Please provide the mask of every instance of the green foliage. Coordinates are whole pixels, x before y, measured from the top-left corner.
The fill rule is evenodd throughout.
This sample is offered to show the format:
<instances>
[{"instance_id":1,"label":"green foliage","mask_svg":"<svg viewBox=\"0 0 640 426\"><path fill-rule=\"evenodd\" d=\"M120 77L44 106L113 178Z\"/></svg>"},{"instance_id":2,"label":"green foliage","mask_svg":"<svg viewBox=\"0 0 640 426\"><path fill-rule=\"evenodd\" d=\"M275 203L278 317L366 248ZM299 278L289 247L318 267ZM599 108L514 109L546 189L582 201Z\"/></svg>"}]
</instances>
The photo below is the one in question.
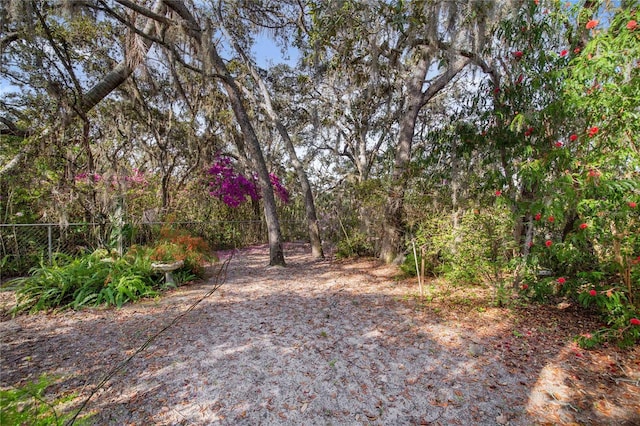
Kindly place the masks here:
<instances>
[{"instance_id":1,"label":"green foliage","mask_svg":"<svg viewBox=\"0 0 640 426\"><path fill-rule=\"evenodd\" d=\"M374 252L373 246L371 244L363 233L354 231L349 235L345 235L345 238L337 243L336 252L336 258L362 257L373 256Z\"/></svg>"},{"instance_id":2,"label":"green foliage","mask_svg":"<svg viewBox=\"0 0 640 426\"><path fill-rule=\"evenodd\" d=\"M43 375L37 382L30 383L18 388L11 388L4 390L0 390L0 421L5 425L61 426L73 417L73 413L66 414L61 416L56 411L56 406L63 404L75 398L74 394L48 401L44 391L53 383L51 379ZM76 424L86 424L87 418L76 420Z\"/></svg>"},{"instance_id":3,"label":"green foliage","mask_svg":"<svg viewBox=\"0 0 640 426\"><path fill-rule=\"evenodd\" d=\"M484 211L471 211L464 213L457 227L449 226L450 233L446 234L435 235L431 242L432 250L439 254L443 264L438 269L450 280L454 283L463 284L480 284L485 282L495 286L501 284L504 274L511 268L509 263L513 253L514 244L511 237L512 220L509 212L502 208L498 207Z\"/></svg>"},{"instance_id":4,"label":"green foliage","mask_svg":"<svg viewBox=\"0 0 640 426\"><path fill-rule=\"evenodd\" d=\"M424 257L424 273L436 275L442 272L443 262L443 258L450 250L450 245L452 241L452 222L450 217L445 215L432 214L428 218L421 221L416 227L414 241L409 243L407 247L408 254L405 260L401 266L401 270L406 274L414 276L417 275L415 258L413 252L413 244L415 243L419 267L422 267L423 257Z\"/></svg>"},{"instance_id":5,"label":"green foliage","mask_svg":"<svg viewBox=\"0 0 640 426\"><path fill-rule=\"evenodd\" d=\"M606 27L601 22L597 28L589 31L586 46L572 47L561 40L565 33L557 29L557 23L576 21L571 12L561 6L547 16L529 13L521 16L503 32L505 38L516 45L521 41L518 32L512 30L527 23L527 31L547 33L552 37L536 39L542 44L512 64L534 83L502 95L510 117L517 111L509 129L513 132L527 128L526 143L513 145L509 156L515 165L513 172L523 180L526 197L512 199L516 216L535 217L530 224L533 228L533 245L528 256L522 294L534 300L546 301L562 295L602 314L609 327L577 339L587 348L606 340L615 341L624 346L636 342L638 330L628 323L638 311L640 237L637 203L640 197L640 158L635 135L639 133L640 75L636 59L640 54L640 32L630 22L638 19L638 10L631 7L610 9ZM564 47L564 52L555 59L547 53L552 40L558 40L558 51ZM527 102L529 109L516 106L518 102ZM548 271L551 276L537 274L540 269ZM539 132L540 123L545 123L545 132Z\"/></svg>"},{"instance_id":6,"label":"green foliage","mask_svg":"<svg viewBox=\"0 0 640 426\"><path fill-rule=\"evenodd\" d=\"M78 258L73 258L59 254L55 256L52 267L43 265L31 270L30 276L13 280L11 283L17 286L17 305L14 309L15 313L25 311L33 312L57 308L66 308L79 309L85 306L94 306L102 304L121 306L127 302L157 295L161 276L151 271L149 255L138 250L121 257L102 248L92 253Z\"/></svg>"}]
</instances>

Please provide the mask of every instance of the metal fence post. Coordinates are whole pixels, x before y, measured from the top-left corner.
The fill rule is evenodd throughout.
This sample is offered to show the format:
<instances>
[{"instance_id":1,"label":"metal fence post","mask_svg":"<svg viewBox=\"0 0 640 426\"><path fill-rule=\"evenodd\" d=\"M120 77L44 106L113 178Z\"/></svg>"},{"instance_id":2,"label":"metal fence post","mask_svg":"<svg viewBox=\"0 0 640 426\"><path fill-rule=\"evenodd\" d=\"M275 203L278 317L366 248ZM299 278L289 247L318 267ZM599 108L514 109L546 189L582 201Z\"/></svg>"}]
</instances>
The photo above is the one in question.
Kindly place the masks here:
<instances>
[{"instance_id":1,"label":"metal fence post","mask_svg":"<svg viewBox=\"0 0 640 426\"><path fill-rule=\"evenodd\" d=\"M47 229L48 249L48 256L49 264L51 267L52 263L52 224L48 224Z\"/></svg>"}]
</instances>

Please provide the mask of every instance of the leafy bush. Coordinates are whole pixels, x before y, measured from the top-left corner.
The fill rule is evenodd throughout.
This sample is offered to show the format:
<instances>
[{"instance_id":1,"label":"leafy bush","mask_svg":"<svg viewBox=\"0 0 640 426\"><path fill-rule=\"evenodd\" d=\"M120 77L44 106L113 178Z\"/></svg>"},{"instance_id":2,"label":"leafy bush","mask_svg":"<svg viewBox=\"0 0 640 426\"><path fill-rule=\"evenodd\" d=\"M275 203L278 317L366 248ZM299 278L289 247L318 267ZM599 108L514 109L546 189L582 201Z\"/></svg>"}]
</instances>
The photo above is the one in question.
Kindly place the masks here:
<instances>
[{"instance_id":1,"label":"leafy bush","mask_svg":"<svg viewBox=\"0 0 640 426\"><path fill-rule=\"evenodd\" d=\"M505 272L509 270L514 244L511 234L512 221L509 211L498 207L482 212L476 210L465 213L462 217L458 226L454 228L451 218L445 215L435 216L428 221L419 224L416 234L415 243L426 258L424 270L442 274L453 283L464 284L478 284L487 282L495 286L500 283ZM415 261L410 247L410 253L403 266L403 270L415 273Z\"/></svg>"},{"instance_id":2,"label":"leafy bush","mask_svg":"<svg viewBox=\"0 0 640 426\"><path fill-rule=\"evenodd\" d=\"M352 235L345 235L345 238L338 242L336 250L336 257L338 258L359 257L374 256L374 250L372 245L364 234L359 232L352 232Z\"/></svg>"},{"instance_id":3,"label":"leafy bush","mask_svg":"<svg viewBox=\"0 0 640 426\"><path fill-rule=\"evenodd\" d=\"M190 235L187 231L175 230L164 228L161 231L161 240L154 247L150 257L152 261L171 262L184 261L184 267L180 268L189 272L189 274L177 274L180 276L186 277L190 275L198 277L202 276L204 262L213 258L208 244L203 238Z\"/></svg>"},{"instance_id":4,"label":"leafy bush","mask_svg":"<svg viewBox=\"0 0 640 426\"><path fill-rule=\"evenodd\" d=\"M182 259L185 265L174 273L178 284L201 276L208 246L201 238L191 236L183 232L166 231L163 235L164 239L152 248L141 246L132 246L124 256L119 257L115 251L99 249L92 253L78 258L74 258L59 253L55 255L51 266L42 265L31 270L30 276L13 280L12 284L17 285L17 305L14 309L14 313L25 311L33 312L47 309L66 308L78 309L85 306L112 305L120 307L125 303L148 297L154 297L167 286L163 279L164 274L152 270L151 265L153 261L174 262Z\"/></svg>"},{"instance_id":5,"label":"leafy bush","mask_svg":"<svg viewBox=\"0 0 640 426\"><path fill-rule=\"evenodd\" d=\"M161 276L151 270L149 257L139 252L120 257L114 252L101 249L79 258L73 258L58 253L54 257L52 266L42 265L31 270L30 276L13 280L12 283L19 285L16 293L18 303L13 312L28 311L32 312L56 308L69 308L78 309L85 306L105 304L121 306L127 302L157 295Z\"/></svg>"}]
</instances>

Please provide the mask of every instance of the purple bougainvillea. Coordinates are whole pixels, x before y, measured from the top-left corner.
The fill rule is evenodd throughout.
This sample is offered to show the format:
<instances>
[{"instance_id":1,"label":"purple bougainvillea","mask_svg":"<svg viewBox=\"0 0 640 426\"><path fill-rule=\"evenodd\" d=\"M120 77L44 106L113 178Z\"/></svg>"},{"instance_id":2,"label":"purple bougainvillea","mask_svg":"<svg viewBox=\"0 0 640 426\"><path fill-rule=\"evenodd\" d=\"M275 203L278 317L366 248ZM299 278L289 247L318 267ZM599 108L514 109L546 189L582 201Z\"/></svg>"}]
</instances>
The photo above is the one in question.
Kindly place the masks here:
<instances>
[{"instance_id":1,"label":"purple bougainvillea","mask_svg":"<svg viewBox=\"0 0 640 426\"><path fill-rule=\"evenodd\" d=\"M217 156L216 161L207 171L210 180L208 185L210 195L218 198L230 207L237 207L247 200L247 196L254 200L259 200L261 197L257 185L257 180L254 175L249 179L234 169L230 158L223 156ZM289 195L277 176L270 174L270 179L276 195L286 204L289 200Z\"/></svg>"}]
</instances>

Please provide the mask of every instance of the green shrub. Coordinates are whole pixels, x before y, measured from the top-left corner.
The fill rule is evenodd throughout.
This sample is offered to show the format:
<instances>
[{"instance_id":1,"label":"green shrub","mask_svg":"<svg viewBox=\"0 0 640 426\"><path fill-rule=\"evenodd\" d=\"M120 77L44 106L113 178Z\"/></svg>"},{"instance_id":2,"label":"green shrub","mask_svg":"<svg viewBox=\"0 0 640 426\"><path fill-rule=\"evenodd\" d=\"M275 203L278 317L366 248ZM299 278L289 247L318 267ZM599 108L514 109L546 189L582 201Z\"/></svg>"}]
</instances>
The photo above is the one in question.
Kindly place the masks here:
<instances>
[{"instance_id":1,"label":"green shrub","mask_svg":"<svg viewBox=\"0 0 640 426\"><path fill-rule=\"evenodd\" d=\"M336 258L361 257L374 256L374 249L372 245L364 234L359 232L352 232L352 235L345 235L345 238L338 242L336 249Z\"/></svg>"},{"instance_id":2,"label":"green shrub","mask_svg":"<svg viewBox=\"0 0 640 426\"><path fill-rule=\"evenodd\" d=\"M466 212L462 217L458 226L454 228L451 217L447 215L435 215L428 220L419 224L416 231L415 242L419 258L424 252L425 260L425 271L442 274L453 283L464 284L474 284L489 283L495 286L500 283L505 272L509 271L514 244L511 232L513 224L510 213L506 209L494 208L482 213L476 210ZM415 262L411 245L407 248L409 252L402 269L415 275Z\"/></svg>"},{"instance_id":3,"label":"green shrub","mask_svg":"<svg viewBox=\"0 0 640 426\"><path fill-rule=\"evenodd\" d=\"M78 309L86 306L103 304L120 306L127 302L157 295L160 287L162 275L151 271L149 255L143 251L121 257L104 249L99 249L92 253L78 258L71 258L65 255L57 254L54 258L51 266L42 265L31 269L30 276L13 280L12 283L18 286L16 293L18 303L14 309L14 313L25 311L33 312L57 308L69 308Z\"/></svg>"}]
</instances>

